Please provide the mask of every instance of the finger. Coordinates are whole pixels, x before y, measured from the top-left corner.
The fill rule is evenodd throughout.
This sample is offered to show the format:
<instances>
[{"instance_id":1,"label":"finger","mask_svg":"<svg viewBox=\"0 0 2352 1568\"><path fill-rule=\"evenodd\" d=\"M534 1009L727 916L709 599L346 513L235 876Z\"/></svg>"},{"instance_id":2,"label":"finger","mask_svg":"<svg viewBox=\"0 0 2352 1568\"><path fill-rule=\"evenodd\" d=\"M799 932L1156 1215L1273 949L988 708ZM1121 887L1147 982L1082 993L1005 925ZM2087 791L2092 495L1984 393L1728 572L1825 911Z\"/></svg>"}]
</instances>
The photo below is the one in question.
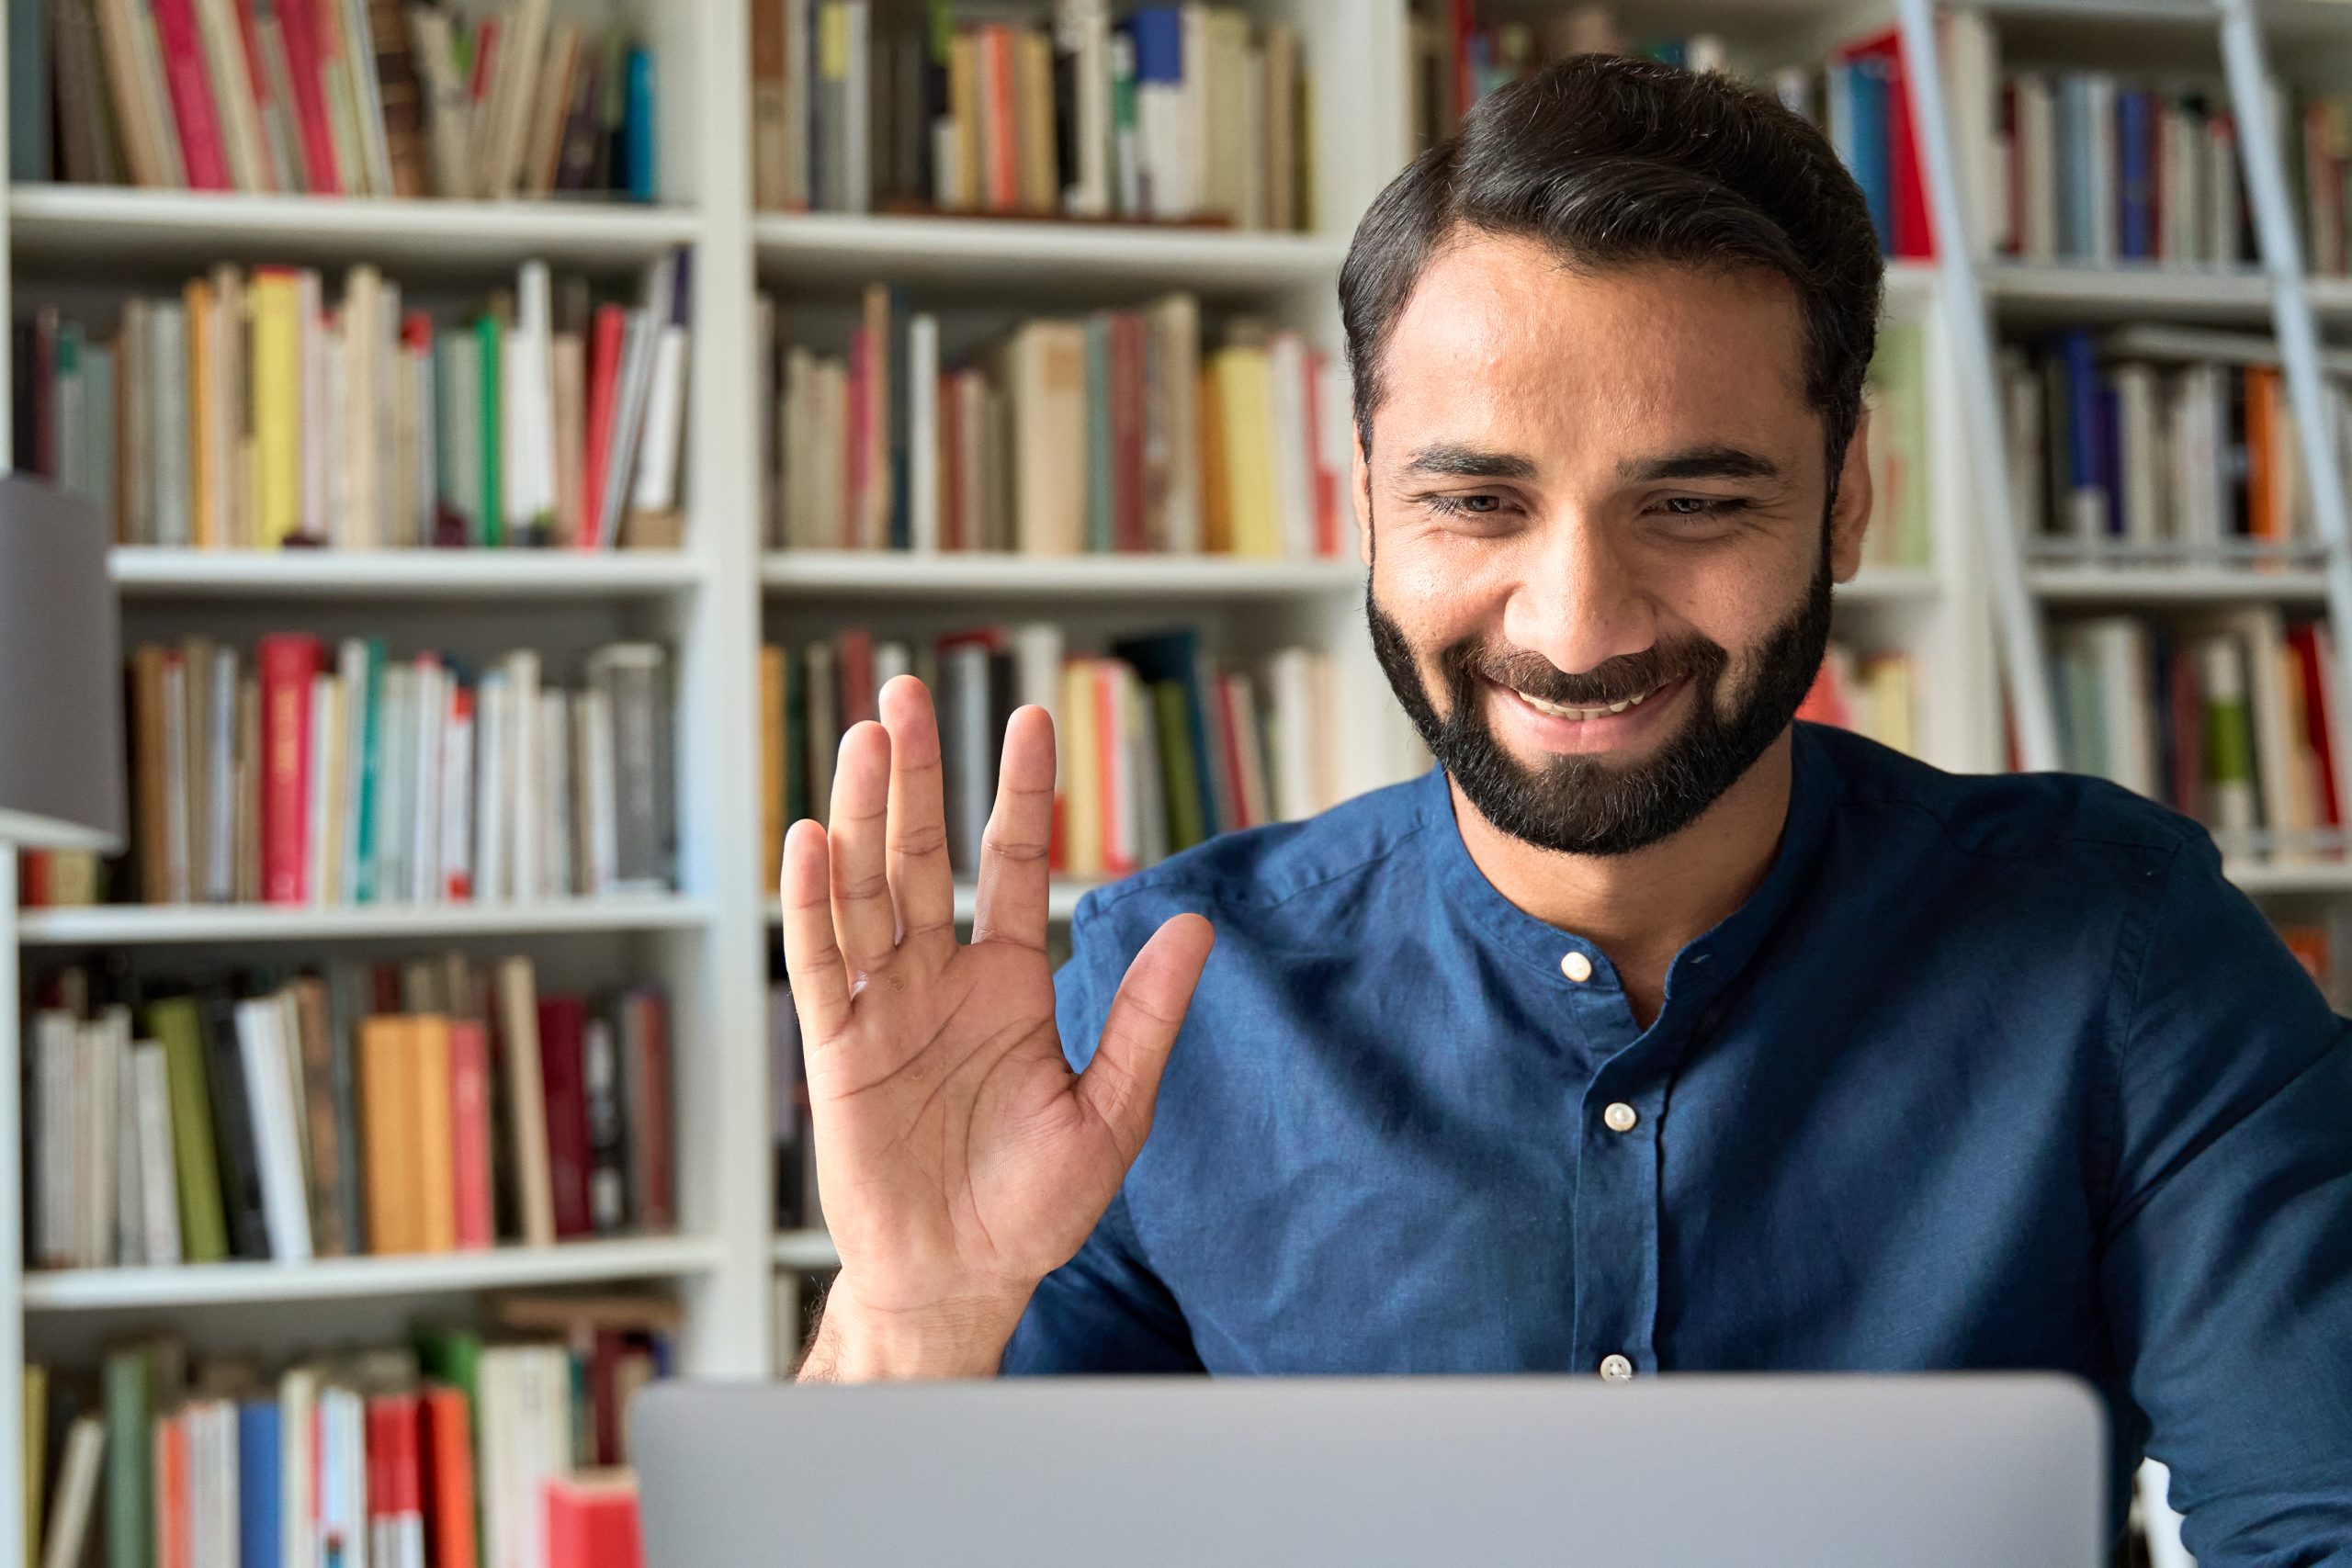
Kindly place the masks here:
<instances>
[{"instance_id":1,"label":"finger","mask_svg":"<svg viewBox=\"0 0 2352 1568\"><path fill-rule=\"evenodd\" d=\"M1105 1125L1125 1161L1132 1163L1148 1134L1162 1072L1214 942L1213 927L1200 915L1184 914L1165 921L1136 954L1113 1000L1095 1056L1080 1077L1077 1091L1081 1103Z\"/></svg>"},{"instance_id":2,"label":"finger","mask_svg":"<svg viewBox=\"0 0 2352 1568\"><path fill-rule=\"evenodd\" d=\"M947 851L941 750L933 704L921 680L899 675L887 683L880 694L881 718L891 739L888 812L888 878L894 897L902 944L954 940L955 885Z\"/></svg>"},{"instance_id":3,"label":"finger","mask_svg":"<svg viewBox=\"0 0 2352 1568\"><path fill-rule=\"evenodd\" d=\"M1044 950L1047 934L1050 850L1054 798L1055 741L1051 715L1034 704L1016 709L1008 720L997 793L983 840L978 870L974 931L975 942L1002 941Z\"/></svg>"},{"instance_id":4,"label":"finger","mask_svg":"<svg viewBox=\"0 0 2352 1568\"><path fill-rule=\"evenodd\" d=\"M889 742L888 732L878 724L867 720L852 727L840 744L829 815L831 872L831 897L837 940L853 976L876 973L891 960L896 949L896 922L886 870L885 842Z\"/></svg>"},{"instance_id":5,"label":"finger","mask_svg":"<svg viewBox=\"0 0 2352 1568\"><path fill-rule=\"evenodd\" d=\"M814 1043L831 1038L847 1025L851 1011L848 979L835 939L830 892L829 851L825 829L811 819L794 822L785 842L780 880L783 938L787 976L806 1041Z\"/></svg>"}]
</instances>

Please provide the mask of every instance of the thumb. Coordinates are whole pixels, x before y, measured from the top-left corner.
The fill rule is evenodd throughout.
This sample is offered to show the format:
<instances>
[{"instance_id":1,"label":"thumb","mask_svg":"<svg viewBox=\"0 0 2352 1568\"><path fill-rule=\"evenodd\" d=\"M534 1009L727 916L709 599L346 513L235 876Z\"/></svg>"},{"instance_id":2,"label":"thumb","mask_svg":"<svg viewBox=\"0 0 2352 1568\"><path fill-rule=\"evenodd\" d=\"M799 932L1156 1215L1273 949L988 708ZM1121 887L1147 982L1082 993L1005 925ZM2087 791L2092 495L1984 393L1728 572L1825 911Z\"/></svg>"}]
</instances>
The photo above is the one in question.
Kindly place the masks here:
<instances>
[{"instance_id":1,"label":"thumb","mask_svg":"<svg viewBox=\"0 0 2352 1568\"><path fill-rule=\"evenodd\" d=\"M1080 1077L1076 1090L1081 1104L1109 1131L1125 1163L1133 1163L1149 1131L1161 1074L1215 939L1212 926L1197 914L1173 916L1158 929L1131 963L1109 1010L1096 1055Z\"/></svg>"}]
</instances>

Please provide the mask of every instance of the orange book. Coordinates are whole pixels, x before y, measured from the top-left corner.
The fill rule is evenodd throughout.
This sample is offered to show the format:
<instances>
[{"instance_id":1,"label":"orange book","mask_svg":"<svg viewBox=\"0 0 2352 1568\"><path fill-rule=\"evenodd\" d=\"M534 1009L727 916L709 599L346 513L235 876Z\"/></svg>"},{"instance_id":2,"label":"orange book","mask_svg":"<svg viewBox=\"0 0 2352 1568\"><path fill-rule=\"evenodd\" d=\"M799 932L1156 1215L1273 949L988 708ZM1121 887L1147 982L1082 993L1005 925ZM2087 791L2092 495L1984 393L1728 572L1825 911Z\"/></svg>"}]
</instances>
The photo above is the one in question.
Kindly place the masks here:
<instances>
[{"instance_id":1,"label":"orange book","mask_svg":"<svg viewBox=\"0 0 2352 1568\"><path fill-rule=\"evenodd\" d=\"M457 1248L450 1026L447 1017L428 1016L414 1020L410 1065L413 1095L418 1245L425 1252L448 1252Z\"/></svg>"},{"instance_id":2,"label":"orange book","mask_svg":"<svg viewBox=\"0 0 2352 1568\"><path fill-rule=\"evenodd\" d=\"M157 1417L153 1427L154 1568L190 1568L190 1548L186 1428L180 1414Z\"/></svg>"},{"instance_id":3,"label":"orange book","mask_svg":"<svg viewBox=\"0 0 2352 1568\"><path fill-rule=\"evenodd\" d=\"M2278 481L2278 370L2270 366L2245 367L2244 392L2247 460L2247 511L2250 536L2259 540L2276 540L2285 537L2285 519L2279 515L2281 491Z\"/></svg>"},{"instance_id":4,"label":"orange book","mask_svg":"<svg viewBox=\"0 0 2352 1568\"><path fill-rule=\"evenodd\" d=\"M491 1154L490 1065L486 1026L480 1020L461 1019L448 1022L448 1047L451 1161L456 1247L469 1250L488 1248L495 1244L494 1191Z\"/></svg>"},{"instance_id":5,"label":"orange book","mask_svg":"<svg viewBox=\"0 0 2352 1568\"><path fill-rule=\"evenodd\" d=\"M1222 401L1214 368L1204 365L1199 376L1196 430L1199 446L1199 491L1203 519L1202 549L1213 553L1230 553L1234 547L1226 453L1224 449Z\"/></svg>"},{"instance_id":6,"label":"orange book","mask_svg":"<svg viewBox=\"0 0 2352 1568\"><path fill-rule=\"evenodd\" d=\"M424 1391L423 1401L424 1461L429 1477L424 1501L427 1515L426 1534L435 1568L476 1568L475 1522L476 1493L470 1415L466 1393L456 1388L435 1387Z\"/></svg>"},{"instance_id":7,"label":"orange book","mask_svg":"<svg viewBox=\"0 0 2352 1568\"><path fill-rule=\"evenodd\" d=\"M369 1252L377 1254L413 1252L423 1247L423 1227L418 1213L420 1197L413 1065L415 1021L401 1015L381 1015L366 1019L360 1026L359 1047L365 1145L364 1171Z\"/></svg>"},{"instance_id":8,"label":"orange book","mask_svg":"<svg viewBox=\"0 0 2352 1568\"><path fill-rule=\"evenodd\" d=\"M220 547L228 542L222 536L224 523L215 507L216 423L221 413L209 394L213 324L212 290L209 280L198 277L187 282L183 290L186 322L187 446L187 477L193 544L201 548Z\"/></svg>"}]
</instances>

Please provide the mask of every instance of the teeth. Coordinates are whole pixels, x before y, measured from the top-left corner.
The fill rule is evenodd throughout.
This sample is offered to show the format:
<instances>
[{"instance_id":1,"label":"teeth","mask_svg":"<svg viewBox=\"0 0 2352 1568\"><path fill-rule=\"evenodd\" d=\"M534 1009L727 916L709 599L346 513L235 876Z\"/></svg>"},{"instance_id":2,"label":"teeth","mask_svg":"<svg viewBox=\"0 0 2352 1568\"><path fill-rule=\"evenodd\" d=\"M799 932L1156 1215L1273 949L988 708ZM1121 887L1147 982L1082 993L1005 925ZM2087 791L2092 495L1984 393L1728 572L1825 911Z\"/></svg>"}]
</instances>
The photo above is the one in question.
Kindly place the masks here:
<instances>
[{"instance_id":1,"label":"teeth","mask_svg":"<svg viewBox=\"0 0 2352 1568\"><path fill-rule=\"evenodd\" d=\"M1521 693L1515 694L1528 705L1545 714L1577 721L1587 721L1623 713L1631 707L1640 705L1655 690L1603 705L1586 707L1570 706L1550 703Z\"/></svg>"}]
</instances>

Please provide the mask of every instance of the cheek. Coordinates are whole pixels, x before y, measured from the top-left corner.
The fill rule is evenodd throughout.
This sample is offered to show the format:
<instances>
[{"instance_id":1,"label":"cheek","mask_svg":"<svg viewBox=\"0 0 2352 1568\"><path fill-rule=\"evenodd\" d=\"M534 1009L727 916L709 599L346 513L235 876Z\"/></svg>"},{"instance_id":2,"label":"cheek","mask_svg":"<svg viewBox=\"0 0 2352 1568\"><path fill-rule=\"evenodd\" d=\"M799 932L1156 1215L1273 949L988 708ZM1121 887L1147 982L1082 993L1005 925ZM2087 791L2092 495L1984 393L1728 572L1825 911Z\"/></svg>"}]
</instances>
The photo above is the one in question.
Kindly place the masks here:
<instances>
[{"instance_id":1,"label":"cheek","mask_svg":"<svg viewBox=\"0 0 2352 1568\"><path fill-rule=\"evenodd\" d=\"M1419 538L1394 548L1385 539L1372 567L1374 595L1428 664L1441 651L1465 638L1498 636L1510 594L1456 552L1430 548Z\"/></svg>"}]
</instances>

